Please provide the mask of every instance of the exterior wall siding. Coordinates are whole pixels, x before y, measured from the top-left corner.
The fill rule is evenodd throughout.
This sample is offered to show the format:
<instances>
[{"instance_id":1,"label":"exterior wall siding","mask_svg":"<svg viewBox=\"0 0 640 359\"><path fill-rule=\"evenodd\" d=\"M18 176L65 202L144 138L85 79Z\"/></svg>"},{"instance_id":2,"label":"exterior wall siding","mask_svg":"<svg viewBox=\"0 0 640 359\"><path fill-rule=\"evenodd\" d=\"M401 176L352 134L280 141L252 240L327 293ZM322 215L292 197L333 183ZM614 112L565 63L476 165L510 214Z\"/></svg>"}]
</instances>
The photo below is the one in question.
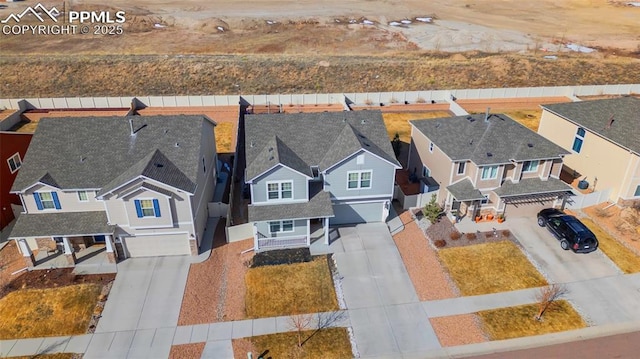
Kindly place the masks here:
<instances>
[{"instance_id":1,"label":"exterior wall siding","mask_svg":"<svg viewBox=\"0 0 640 359\"><path fill-rule=\"evenodd\" d=\"M488 179L484 180L481 178L482 174L482 167L479 167L478 170L476 186L479 190L492 189L496 188L500 186L504 177L504 165L498 165L497 173L497 177L494 179ZM516 166L516 168L516 175L520 172Z\"/></svg>"},{"instance_id":2,"label":"exterior wall siding","mask_svg":"<svg viewBox=\"0 0 640 359\"><path fill-rule=\"evenodd\" d=\"M153 192L145 191L137 195L123 201L124 203L124 207L127 213L130 227L139 228L149 228L168 227L173 226L173 221L170 208L170 203L171 199ZM136 213L135 200L141 200L143 199L157 199L158 201L160 212L160 217L148 217L138 218Z\"/></svg>"},{"instance_id":3,"label":"exterior wall siding","mask_svg":"<svg viewBox=\"0 0 640 359\"><path fill-rule=\"evenodd\" d=\"M260 234L266 237L276 238L280 237L303 236L307 235L307 219L302 219L300 220L294 220L294 227L293 232L288 232L270 233L269 222L256 222L255 224L259 233Z\"/></svg>"},{"instance_id":4,"label":"exterior wall siding","mask_svg":"<svg viewBox=\"0 0 640 359\"><path fill-rule=\"evenodd\" d=\"M432 142L423 134L412 126L412 137L411 141L409 170L412 174L415 169L417 175L421 175L423 164L427 166L431 172L431 177L435 179L441 187L437 193L438 200L441 204L445 200L447 193L446 187L451 184L450 180L452 173L452 160L441 151L438 146L434 146L433 153L429 152L429 144ZM467 163L466 174L475 174L472 163Z\"/></svg>"},{"instance_id":5,"label":"exterior wall siding","mask_svg":"<svg viewBox=\"0 0 640 359\"><path fill-rule=\"evenodd\" d=\"M293 181L293 201L298 200L308 200L307 188L308 184L308 179L302 175L286 167L279 165L256 179L255 179L251 185L251 189L253 197L253 204L275 204L281 201L267 201L267 182L274 181L284 181L289 180Z\"/></svg>"},{"instance_id":6,"label":"exterior wall siding","mask_svg":"<svg viewBox=\"0 0 640 359\"><path fill-rule=\"evenodd\" d=\"M367 198L384 197L391 198L393 195L393 187L395 179L395 172L391 164L365 151L360 151L338 165L327 171L324 177L324 181L325 190L331 192L331 197L335 199L361 197ZM352 171L365 171L372 170L371 183L371 188L359 189L348 189L348 173ZM357 158L358 154L364 154L364 164L357 164Z\"/></svg>"},{"instance_id":7,"label":"exterior wall siding","mask_svg":"<svg viewBox=\"0 0 640 359\"><path fill-rule=\"evenodd\" d=\"M26 153L32 137L32 133L0 132L0 141L2 144L0 147L0 178L3 178L0 182L0 214L0 230L7 225L15 218L13 211L10 204L21 205L20 196L9 193L19 170L12 173L8 161L15 154L19 152L20 160L24 161Z\"/></svg>"},{"instance_id":8,"label":"exterior wall siding","mask_svg":"<svg viewBox=\"0 0 640 359\"><path fill-rule=\"evenodd\" d=\"M598 178L596 189L606 189L611 188L611 193L609 199L615 202L619 197L623 196L622 189L623 182L630 174L626 172L631 156L630 152L591 132L586 131L580 153L573 153L564 157L564 164L571 170L576 170L580 178L586 177L592 187L594 179ZM562 147L571 150L578 126L558 116L543 110L538 133Z\"/></svg>"},{"instance_id":9,"label":"exterior wall siding","mask_svg":"<svg viewBox=\"0 0 640 359\"><path fill-rule=\"evenodd\" d=\"M23 193L24 197L25 209L27 213L44 213L56 210L38 210L33 194L35 192L55 192L57 193L61 208L59 211L68 212L94 211L100 211L104 210L103 202L95 198L95 190L87 191L87 195L88 201L84 202L79 201L78 196L76 191L68 192L64 192L59 189L44 185L38 184Z\"/></svg>"},{"instance_id":10,"label":"exterior wall siding","mask_svg":"<svg viewBox=\"0 0 640 359\"><path fill-rule=\"evenodd\" d=\"M208 217L208 211L207 206L210 201L212 201L215 190L217 174L217 158L216 145L213 126L204 121L201 133L201 145L198 169L198 178L196 192L192 199L192 204L194 219L194 234L197 239L198 245L201 243Z\"/></svg>"},{"instance_id":11,"label":"exterior wall siding","mask_svg":"<svg viewBox=\"0 0 640 359\"><path fill-rule=\"evenodd\" d=\"M634 195L637 188L640 183L640 156L630 153L629 155L630 159L628 163L629 165L629 171L631 174L623 183L621 197L625 199L639 199L640 196L636 197Z\"/></svg>"},{"instance_id":12,"label":"exterior wall siding","mask_svg":"<svg viewBox=\"0 0 640 359\"><path fill-rule=\"evenodd\" d=\"M563 161L560 159L555 159L554 161L553 159L552 169L551 167L550 176L552 177L559 178L560 175L562 170L563 165Z\"/></svg>"}]
</instances>

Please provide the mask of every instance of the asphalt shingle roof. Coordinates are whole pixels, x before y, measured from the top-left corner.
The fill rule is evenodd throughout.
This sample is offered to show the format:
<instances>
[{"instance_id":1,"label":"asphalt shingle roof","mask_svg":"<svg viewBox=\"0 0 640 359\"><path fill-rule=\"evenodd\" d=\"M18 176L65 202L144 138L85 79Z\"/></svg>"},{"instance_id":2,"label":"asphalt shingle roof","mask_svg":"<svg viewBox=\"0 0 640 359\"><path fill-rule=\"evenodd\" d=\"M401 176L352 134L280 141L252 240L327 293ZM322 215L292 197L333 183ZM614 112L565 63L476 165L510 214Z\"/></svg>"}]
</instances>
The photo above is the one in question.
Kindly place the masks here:
<instances>
[{"instance_id":1,"label":"asphalt shingle roof","mask_svg":"<svg viewBox=\"0 0 640 359\"><path fill-rule=\"evenodd\" d=\"M115 226L106 224L109 222L105 211L90 211L86 212L60 212L29 214L22 214L18 217L9 238L43 237L71 236L86 235L94 235L109 234L113 233Z\"/></svg>"},{"instance_id":2,"label":"asphalt shingle roof","mask_svg":"<svg viewBox=\"0 0 640 359\"><path fill-rule=\"evenodd\" d=\"M549 177L545 182L539 178L533 178L521 179L518 183L514 183L510 180L505 180L501 186L493 191L500 197L507 197L537 194L571 191L571 186L558 179Z\"/></svg>"},{"instance_id":3,"label":"asphalt shingle roof","mask_svg":"<svg viewBox=\"0 0 640 359\"><path fill-rule=\"evenodd\" d=\"M398 166L400 166L394 155L380 111L345 111L343 112L324 112L314 113L246 115L245 120L245 142L247 169L247 179L251 179L278 163L285 164L311 177L310 166L319 166L320 172L359 150L364 149Z\"/></svg>"},{"instance_id":4,"label":"asphalt shingle roof","mask_svg":"<svg viewBox=\"0 0 640 359\"><path fill-rule=\"evenodd\" d=\"M42 119L33 137L19 173L12 187L12 191L21 191L39 181L64 189L99 189L108 190L128 179L141 174L189 192L194 192L198 172L201 131L211 121L204 116L180 116L49 118ZM130 119L136 134L131 136Z\"/></svg>"},{"instance_id":5,"label":"asphalt shingle roof","mask_svg":"<svg viewBox=\"0 0 640 359\"><path fill-rule=\"evenodd\" d=\"M525 127L503 114L491 114L486 122L484 113L471 115L424 120L414 120L409 122L454 161L470 160L479 166L501 164L516 161L557 158L570 153L559 146Z\"/></svg>"},{"instance_id":6,"label":"asphalt shingle roof","mask_svg":"<svg viewBox=\"0 0 640 359\"><path fill-rule=\"evenodd\" d=\"M462 180L446 187L447 189L457 201L464 201L479 200L484 199L484 195L480 191L474 187L472 183L469 179L466 178Z\"/></svg>"},{"instance_id":7,"label":"asphalt shingle roof","mask_svg":"<svg viewBox=\"0 0 640 359\"><path fill-rule=\"evenodd\" d=\"M640 99L633 97L619 97L621 98L606 99L568 103L545 105L541 105L545 109L568 120L621 146L636 153L640 154ZM608 126L611 119L614 122Z\"/></svg>"},{"instance_id":8,"label":"asphalt shingle roof","mask_svg":"<svg viewBox=\"0 0 640 359\"><path fill-rule=\"evenodd\" d=\"M275 220L334 217L332 204L329 192L322 191L322 186L310 186L310 198L308 202L276 205L249 205L248 210L249 221L253 222Z\"/></svg>"}]
</instances>

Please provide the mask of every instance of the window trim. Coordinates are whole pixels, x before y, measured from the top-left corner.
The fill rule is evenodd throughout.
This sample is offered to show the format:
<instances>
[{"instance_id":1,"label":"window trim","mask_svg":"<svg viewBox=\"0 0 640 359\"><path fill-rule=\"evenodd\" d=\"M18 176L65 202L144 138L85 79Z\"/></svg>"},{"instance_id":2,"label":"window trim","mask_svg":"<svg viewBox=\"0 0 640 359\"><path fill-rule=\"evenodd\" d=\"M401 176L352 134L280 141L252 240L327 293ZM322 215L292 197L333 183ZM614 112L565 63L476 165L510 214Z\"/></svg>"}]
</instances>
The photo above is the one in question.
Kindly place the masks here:
<instances>
[{"instance_id":1,"label":"window trim","mask_svg":"<svg viewBox=\"0 0 640 359\"><path fill-rule=\"evenodd\" d=\"M575 153L580 153L582 147L584 143L584 140L586 136L586 131L583 127L578 127L575 134L574 139L571 150ZM576 151L576 143L580 140L578 148ZM582 132L582 134L579 133Z\"/></svg>"},{"instance_id":2,"label":"window trim","mask_svg":"<svg viewBox=\"0 0 640 359\"><path fill-rule=\"evenodd\" d=\"M481 180L493 180L498 178L498 174L499 166L497 165L493 166L485 166L481 167ZM489 177L484 178L484 173L485 169L493 169L491 168L495 168L495 174Z\"/></svg>"},{"instance_id":3,"label":"window trim","mask_svg":"<svg viewBox=\"0 0 640 359\"><path fill-rule=\"evenodd\" d=\"M77 197L79 202L87 202L89 201L88 192L89 191L77 191ZM84 193L85 199L82 199L81 194L82 193Z\"/></svg>"},{"instance_id":4,"label":"window trim","mask_svg":"<svg viewBox=\"0 0 640 359\"><path fill-rule=\"evenodd\" d=\"M348 171L347 174L347 181L346 186L347 190L355 190L370 189L372 188L372 184L373 170L359 170L357 171ZM362 187L362 182L363 180L362 176L365 172L369 174L369 186L367 187ZM352 182L350 179L351 174L357 174L356 187L350 187L350 182Z\"/></svg>"},{"instance_id":5,"label":"window trim","mask_svg":"<svg viewBox=\"0 0 640 359\"><path fill-rule=\"evenodd\" d=\"M424 164L423 163L422 173L422 177L427 178L427 177L431 177L431 171L429 167Z\"/></svg>"},{"instance_id":6,"label":"window trim","mask_svg":"<svg viewBox=\"0 0 640 359\"><path fill-rule=\"evenodd\" d=\"M285 233L290 233L295 232L295 224L293 220L280 220L278 221L268 221L269 231L270 234ZM290 221L291 225L291 229L289 230L284 230L285 226L285 222L289 223ZM277 230L273 232L273 225L277 225Z\"/></svg>"},{"instance_id":7,"label":"window trim","mask_svg":"<svg viewBox=\"0 0 640 359\"><path fill-rule=\"evenodd\" d=\"M19 152L16 152L15 154L11 156L7 159L7 163L9 167L10 173L12 174L16 172L21 168L22 164L22 162L21 157ZM13 161L13 166L11 164ZM16 163L16 159L17 157L17 161ZM12 167L15 167L15 169L13 168Z\"/></svg>"},{"instance_id":8,"label":"window trim","mask_svg":"<svg viewBox=\"0 0 640 359\"><path fill-rule=\"evenodd\" d=\"M45 211L60 210L61 208L59 198L56 191L38 191L33 193L34 198L36 203L36 206L39 211ZM42 194L46 194L44 193L51 195L51 200L46 200L47 203L51 202L53 204L53 208L45 208L44 202L42 198Z\"/></svg>"},{"instance_id":9,"label":"window trim","mask_svg":"<svg viewBox=\"0 0 640 359\"><path fill-rule=\"evenodd\" d=\"M466 171L466 162L462 161L464 162L458 162L457 175L464 175ZM462 171L460 171L460 168L462 168Z\"/></svg>"},{"instance_id":10,"label":"window trim","mask_svg":"<svg viewBox=\"0 0 640 359\"><path fill-rule=\"evenodd\" d=\"M141 219L152 218L161 218L161 212L159 202L159 200L155 198L139 198L134 200L134 204L136 211L137 218ZM153 207L149 208L142 207L142 201L151 201ZM145 209L150 209L153 211L153 215L145 215L144 212Z\"/></svg>"},{"instance_id":11,"label":"window trim","mask_svg":"<svg viewBox=\"0 0 640 359\"><path fill-rule=\"evenodd\" d=\"M293 180L282 180L278 181L270 181L266 182L266 201L282 201L293 200L294 196L294 191ZM287 184L287 183L291 185L291 189L286 191L291 192L291 196L287 198L283 198L283 184ZM276 184L277 186L277 191L275 191L279 197L276 198L270 198L269 193L274 191L269 190L269 185Z\"/></svg>"},{"instance_id":12,"label":"window trim","mask_svg":"<svg viewBox=\"0 0 640 359\"><path fill-rule=\"evenodd\" d=\"M538 171L538 168L540 164L540 161L538 160L532 160L528 161L523 161L522 170L523 173L534 173ZM531 167L531 164L535 163L535 167L534 169L528 168L530 169L525 169L525 166L528 162L529 163Z\"/></svg>"}]
</instances>

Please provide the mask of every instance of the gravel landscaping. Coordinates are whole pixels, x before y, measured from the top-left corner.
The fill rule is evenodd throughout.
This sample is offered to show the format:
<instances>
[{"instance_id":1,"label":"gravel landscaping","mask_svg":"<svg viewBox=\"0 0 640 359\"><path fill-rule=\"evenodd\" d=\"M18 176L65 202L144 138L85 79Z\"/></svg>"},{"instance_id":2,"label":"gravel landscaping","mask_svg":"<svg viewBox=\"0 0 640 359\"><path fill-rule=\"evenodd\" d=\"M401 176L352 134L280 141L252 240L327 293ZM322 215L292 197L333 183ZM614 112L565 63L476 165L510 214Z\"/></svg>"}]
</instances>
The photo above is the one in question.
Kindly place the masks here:
<instances>
[{"instance_id":1,"label":"gravel landscaping","mask_svg":"<svg viewBox=\"0 0 640 359\"><path fill-rule=\"evenodd\" d=\"M253 251L244 254L240 252L253 247L253 239L247 239L239 242L225 243L224 222L221 221L216 229L214 237L214 248L209 258L202 263L192 264L190 268L180 313L178 325L191 325L234 320L240 320L245 318L245 295L246 289L244 280Z\"/></svg>"},{"instance_id":2,"label":"gravel landscaping","mask_svg":"<svg viewBox=\"0 0 640 359\"><path fill-rule=\"evenodd\" d=\"M172 346L169 356L169 359L187 359L198 358L202 355L206 342L202 342L200 343L192 343L188 344L176 345Z\"/></svg>"},{"instance_id":3,"label":"gravel landscaping","mask_svg":"<svg viewBox=\"0 0 640 359\"><path fill-rule=\"evenodd\" d=\"M395 242L420 300L425 301L454 298L459 296L459 291L451 279L446 268L441 263L437 255L437 250L431 245L425 235L423 227L427 227L425 220L415 221L410 211L406 211L399 216L406 228L392 237ZM473 314L445 317L431 318L430 321L442 346L454 346L482 342L487 340L480 326L478 317ZM441 225L431 229L441 231L445 236L446 231L454 231L453 226L449 223L450 230L446 225L446 219ZM469 242L465 239L458 239L459 243ZM478 243L486 239L479 239Z\"/></svg>"}]
</instances>

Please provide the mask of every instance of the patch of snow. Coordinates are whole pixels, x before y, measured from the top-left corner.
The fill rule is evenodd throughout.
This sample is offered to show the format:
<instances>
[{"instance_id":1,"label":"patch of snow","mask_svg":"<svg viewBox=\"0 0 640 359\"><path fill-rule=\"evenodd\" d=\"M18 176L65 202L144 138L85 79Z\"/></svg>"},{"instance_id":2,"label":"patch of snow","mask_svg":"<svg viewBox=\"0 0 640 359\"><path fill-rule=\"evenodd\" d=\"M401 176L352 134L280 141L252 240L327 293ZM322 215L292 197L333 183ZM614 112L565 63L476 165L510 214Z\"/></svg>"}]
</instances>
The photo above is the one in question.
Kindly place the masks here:
<instances>
[{"instance_id":1,"label":"patch of snow","mask_svg":"<svg viewBox=\"0 0 640 359\"><path fill-rule=\"evenodd\" d=\"M576 52L586 53L590 53L595 51L595 49L583 46L576 44L571 43L566 45L566 47L570 50Z\"/></svg>"},{"instance_id":2,"label":"patch of snow","mask_svg":"<svg viewBox=\"0 0 640 359\"><path fill-rule=\"evenodd\" d=\"M627 5L630 6L636 7L640 7L640 2L627 2Z\"/></svg>"},{"instance_id":3,"label":"patch of snow","mask_svg":"<svg viewBox=\"0 0 640 359\"><path fill-rule=\"evenodd\" d=\"M357 23L357 20L353 19L350 19L349 22L350 24L354 24Z\"/></svg>"},{"instance_id":4,"label":"patch of snow","mask_svg":"<svg viewBox=\"0 0 640 359\"><path fill-rule=\"evenodd\" d=\"M413 22L410 20L408 20L404 19L406 20L401 20L401 23L404 24L410 24Z\"/></svg>"},{"instance_id":5,"label":"patch of snow","mask_svg":"<svg viewBox=\"0 0 640 359\"><path fill-rule=\"evenodd\" d=\"M217 29L218 31L223 32L226 30L221 26L218 26Z\"/></svg>"},{"instance_id":6,"label":"patch of snow","mask_svg":"<svg viewBox=\"0 0 640 359\"><path fill-rule=\"evenodd\" d=\"M272 25L277 23L277 21L270 20L266 20L266 22L268 25Z\"/></svg>"},{"instance_id":7,"label":"patch of snow","mask_svg":"<svg viewBox=\"0 0 640 359\"><path fill-rule=\"evenodd\" d=\"M427 23L430 23L434 20L430 17L419 17L415 19L418 21L419 21Z\"/></svg>"},{"instance_id":8,"label":"patch of snow","mask_svg":"<svg viewBox=\"0 0 640 359\"><path fill-rule=\"evenodd\" d=\"M372 25L375 23L369 20L366 19L362 21L362 24L368 25Z\"/></svg>"},{"instance_id":9,"label":"patch of snow","mask_svg":"<svg viewBox=\"0 0 640 359\"><path fill-rule=\"evenodd\" d=\"M544 56L544 59L551 60L556 60L557 58L557 56L553 55L548 55Z\"/></svg>"},{"instance_id":10,"label":"patch of snow","mask_svg":"<svg viewBox=\"0 0 640 359\"><path fill-rule=\"evenodd\" d=\"M399 22L393 21L388 24L391 26L398 26L403 25Z\"/></svg>"},{"instance_id":11,"label":"patch of snow","mask_svg":"<svg viewBox=\"0 0 640 359\"><path fill-rule=\"evenodd\" d=\"M154 26L154 28L165 28L168 26L159 23L155 23Z\"/></svg>"}]
</instances>

